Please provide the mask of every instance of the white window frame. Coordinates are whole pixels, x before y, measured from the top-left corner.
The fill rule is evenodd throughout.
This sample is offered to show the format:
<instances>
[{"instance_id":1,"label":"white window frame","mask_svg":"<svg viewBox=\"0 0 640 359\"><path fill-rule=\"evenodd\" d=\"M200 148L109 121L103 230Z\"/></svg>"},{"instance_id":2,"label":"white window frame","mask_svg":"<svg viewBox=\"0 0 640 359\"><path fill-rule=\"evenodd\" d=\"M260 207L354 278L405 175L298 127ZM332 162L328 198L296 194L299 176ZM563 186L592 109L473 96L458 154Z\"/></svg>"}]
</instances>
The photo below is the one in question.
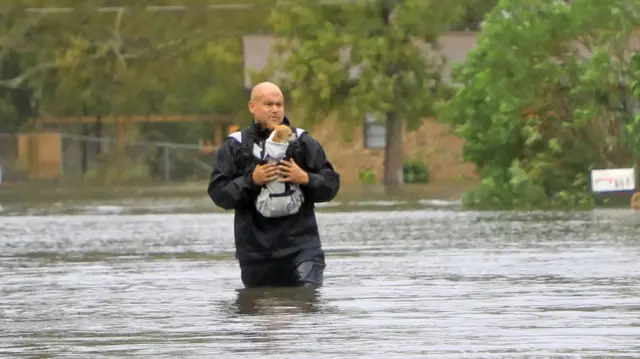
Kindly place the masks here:
<instances>
[{"instance_id":1,"label":"white window frame","mask_svg":"<svg viewBox=\"0 0 640 359\"><path fill-rule=\"evenodd\" d=\"M364 147L368 149L386 149L386 125L382 115L380 114L366 113L363 128L363 133Z\"/></svg>"}]
</instances>

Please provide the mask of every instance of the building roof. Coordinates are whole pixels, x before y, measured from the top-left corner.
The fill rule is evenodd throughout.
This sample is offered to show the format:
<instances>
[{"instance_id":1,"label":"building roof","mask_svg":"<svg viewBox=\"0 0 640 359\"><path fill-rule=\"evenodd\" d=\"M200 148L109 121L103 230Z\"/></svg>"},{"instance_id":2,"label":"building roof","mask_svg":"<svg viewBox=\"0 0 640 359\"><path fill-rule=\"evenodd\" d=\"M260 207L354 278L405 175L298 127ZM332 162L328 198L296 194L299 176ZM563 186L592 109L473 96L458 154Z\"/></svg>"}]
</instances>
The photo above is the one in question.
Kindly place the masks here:
<instances>
[{"instance_id":1,"label":"building roof","mask_svg":"<svg viewBox=\"0 0 640 359\"><path fill-rule=\"evenodd\" d=\"M250 89L253 85L250 76L250 72L264 69L267 65L273 49L276 43L276 37L269 35L249 35L243 37L244 68L245 70L245 87ZM457 63L464 62L468 52L475 47L477 39L477 32L451 32L441 35L439 41L441 48L437 53L442 54L448 63ZM425 57L431 53L429 44L422 43L418 45ZM444 78L449 77L449 68L446 66L443 73Z\"/></svg>"}]
</instances>

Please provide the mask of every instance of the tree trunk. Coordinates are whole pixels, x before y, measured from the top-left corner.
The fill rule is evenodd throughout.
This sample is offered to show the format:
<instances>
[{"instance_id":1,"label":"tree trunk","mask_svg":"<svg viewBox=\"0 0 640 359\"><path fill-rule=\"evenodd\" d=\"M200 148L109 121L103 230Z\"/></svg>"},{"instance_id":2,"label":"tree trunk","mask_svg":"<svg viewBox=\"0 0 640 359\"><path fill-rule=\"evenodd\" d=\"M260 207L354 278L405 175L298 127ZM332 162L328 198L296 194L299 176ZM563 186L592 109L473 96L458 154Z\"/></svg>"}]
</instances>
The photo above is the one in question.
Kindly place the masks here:
<instances>
[{"instance_id":1,"label":"tree trunk","mask_svg":"<svg viewBox=\"0 0 640 359\"><path fill-rule=\"evenodd\" d=\"M386 141L384 163L384 176L383 181L386 194L391 194L403 185L403 122L398 116L397 112L393 110L386 113ZM382 19L386 27L390 27L392 22L392 14L395 7L391 2L382 1ZM389 63L385 71L386 75L391 79L397 74L399 67L397 63ZM391 41L388 44L390 53L398 50L400 44L391 37ZM396 82L394 97L399 99L399 87ZM409 41L408 37L403 41ZM396 105L394 100L394 106Z\"/></svg>"},{"instance_id":2,"label":"tree trunk","mask_svg":"<svg viewBox=\"0 0 640 359\"><path fill-rule=\"evenodd\" d=\"M384 163L384 177L383 181L386 191L389 192L399 188L403 185L403 123L401 119L399 119L396 113L392 111L386 113L386 141Z\"/></svg>"}]
</instances>

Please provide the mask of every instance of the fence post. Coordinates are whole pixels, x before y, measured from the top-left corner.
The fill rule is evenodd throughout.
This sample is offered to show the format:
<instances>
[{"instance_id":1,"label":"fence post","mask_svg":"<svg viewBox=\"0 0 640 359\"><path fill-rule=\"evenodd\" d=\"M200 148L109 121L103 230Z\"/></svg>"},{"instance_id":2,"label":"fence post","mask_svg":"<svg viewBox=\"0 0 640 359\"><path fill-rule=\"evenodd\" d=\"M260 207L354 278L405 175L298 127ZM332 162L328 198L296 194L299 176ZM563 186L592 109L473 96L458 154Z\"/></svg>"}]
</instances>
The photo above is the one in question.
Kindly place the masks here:
<instances>
[{"instance_id":1,"label":"fence post","mask_svg":"<svg viewBox=\"0 0 640 359\"><path fill-rule=\"evenodd\" d=\"M122 118L118 118L117 123L117 137L116 142L117 152L116 157L117 155L117 174L118 180L122 180L125 169L124 159L125 151L125 125L123 122Z\"/></svg>"},{"instance_id":2,"label":"fence post","mask_svg":"<svg viewBox=\"0 0 640 359\"><path fill-rule=\"evenodd\" d=\"M59 170L59 184L63 184L64 180L64 138L65 140L64 134L60 133L59 135L60 137L60 141Z\"/></svg>"},{"instance_id":3,"label":"fence post","mask_svg":"<svg viewBox=\"0 0 640 359\"><path fill-rule=\"evenodd\" d=\"M170 179L170 168L169 151L169 147L167 144L163 145L164 169L164 181L169 183Z\"/></svg>"}]
</instances>

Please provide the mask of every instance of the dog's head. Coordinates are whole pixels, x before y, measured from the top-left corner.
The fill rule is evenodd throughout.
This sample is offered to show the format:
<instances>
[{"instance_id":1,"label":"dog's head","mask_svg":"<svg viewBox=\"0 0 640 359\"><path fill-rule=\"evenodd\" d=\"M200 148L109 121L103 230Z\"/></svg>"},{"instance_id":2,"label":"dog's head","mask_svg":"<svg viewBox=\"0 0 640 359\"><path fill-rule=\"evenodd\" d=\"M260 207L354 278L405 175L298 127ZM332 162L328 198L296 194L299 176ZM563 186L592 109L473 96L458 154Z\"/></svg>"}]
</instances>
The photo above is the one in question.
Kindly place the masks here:
<instances>
[{"instance_id":1,"label":"dog's head","mask_svg":"<svg viewBox=\"0 0 640 359\"><path fill-rule=\"evenodd\" d=\"M295 136L292 131L291 128L285 125L276 125L273 131L275 132L275 133L272 139L274 142L281 143L285 143L293 141L295 138Z\"/></svg>"}]
</instances>

